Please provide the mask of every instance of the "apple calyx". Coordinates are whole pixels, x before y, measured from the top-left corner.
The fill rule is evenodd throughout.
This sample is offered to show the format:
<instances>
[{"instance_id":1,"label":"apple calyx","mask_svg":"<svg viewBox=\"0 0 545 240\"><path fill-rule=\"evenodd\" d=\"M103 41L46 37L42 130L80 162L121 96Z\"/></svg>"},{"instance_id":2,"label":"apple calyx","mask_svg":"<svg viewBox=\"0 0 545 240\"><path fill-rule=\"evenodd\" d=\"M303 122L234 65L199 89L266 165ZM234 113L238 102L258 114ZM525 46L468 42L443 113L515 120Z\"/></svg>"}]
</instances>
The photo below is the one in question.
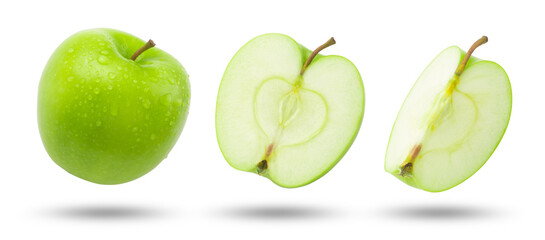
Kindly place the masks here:
<instances>
[{"instance_id":1,"label":"apple calyx","mask_svg":"<svg viewBox=\"0 0 545 240\"><path fill-rule=\"evenodd\" d=\"M303 75L306 69L310 64L317 54L324 49L330 46L335 44L336 42L332 36L330 39L320 46L313 51L309 56L303 66L300 72L300 75Z\"/></svg>"},{"instance_id":2,"label":"apple calyx","mask_svg":"<svg viewBox=\"0 0 545 240\"><path fill-rule=\"evenodd\" d=\"M261 176L265 174L268 168L268 159L272 152L274 144L272 143L267 147L266 152L264 158L264 159L257 164L257 174Z\"/></svg>"},{"instance_id":3,"label":"apple calyx","mask_svg":"<svg viewBox=\"0 0 545 240\"><path fill-rule=\"evenodd\" d=\"M154 47L156 45L151 39L147 42L146 42L144 46L143 46L139 49L132 55L130 59L134 61L135 61L137 57L143 53L145 51L149 49Z\"/></svg>"},{"instance_id":4,"label":"apple calyx","mask_svg":"<svg viewBox=\"0 0 545 240\"><path fill-rule=\"evenodd\" d=\"M400 167L400 171L399 175L404 177L408 177L412 176L413 165L414 161L420 152L422 147L422 145L420 144L416 144L412 149L406 160L402 163Z\"/></svg>"}]
</instances>

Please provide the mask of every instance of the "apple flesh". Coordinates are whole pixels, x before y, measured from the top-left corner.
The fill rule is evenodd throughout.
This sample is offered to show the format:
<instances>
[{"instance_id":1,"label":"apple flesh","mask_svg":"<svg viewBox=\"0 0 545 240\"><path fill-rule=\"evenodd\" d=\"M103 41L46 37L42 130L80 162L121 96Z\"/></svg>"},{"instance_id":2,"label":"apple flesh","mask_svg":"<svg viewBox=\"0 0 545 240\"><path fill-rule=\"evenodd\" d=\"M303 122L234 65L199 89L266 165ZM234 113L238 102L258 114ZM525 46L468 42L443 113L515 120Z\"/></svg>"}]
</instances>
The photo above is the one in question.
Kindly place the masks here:
<instances>
[{"instance_id":1,"label":"apple flesh","mask_svg":"<svg viewBox=\"0 0 545 240\"><path fill-rule=\"evenodd\" d=\"M281 34L266 34L255 38L242 47L231 60L224 74L218 94L216 113L216 131L219 145L225 158L232 167L239 170L256 173L268 178L278 185L289 188L298 187L311 183L328 172L346 153L356 136L362 121L364 105L364 89L360 74L355 66L344 57L315 55L289 37ZM315 53L328 46L323 45ZM332 39L326 44L333 44Z\"/></svg>"},{"instance_id":2,"label":"apple flesh","mask_svg":"<svg viewBox=\"0 0 545 240\"><path fill-rule=\"evenodd\" d=\"M182 130L188 113L190 94L188 75L179 62L167 53L157 48L141 49L148 44L140 39L127 33L111 29L92 29L77 33L68 38L58 47L49 60L43 72L40 83L38 97L38 120L41 137L48 154L57 164L70 173L83 179L100 184L118 184L133 180L149 172L164 159L175 144ZM134 56L138 50L145 50Z\"/></svg>"},{"instance_id":3,"label":"apple flesh","mask_svg":"<svg viewBox=\"0 0 545 240\"><path fill-rule=\"evenodd\" d=\"M450 47L439 54L424 71L416 82L402 106L394 125L386 153L385 170L411 186L432 192L444 191L462 183L480 169L492 154L499 143L508 125L511 109L511 87L507 74L497 63L472 57L468 58L477 46L486 42L488 38L484 37L470 49L469 56L457 46Z\"/></svg>"}]
</instances>

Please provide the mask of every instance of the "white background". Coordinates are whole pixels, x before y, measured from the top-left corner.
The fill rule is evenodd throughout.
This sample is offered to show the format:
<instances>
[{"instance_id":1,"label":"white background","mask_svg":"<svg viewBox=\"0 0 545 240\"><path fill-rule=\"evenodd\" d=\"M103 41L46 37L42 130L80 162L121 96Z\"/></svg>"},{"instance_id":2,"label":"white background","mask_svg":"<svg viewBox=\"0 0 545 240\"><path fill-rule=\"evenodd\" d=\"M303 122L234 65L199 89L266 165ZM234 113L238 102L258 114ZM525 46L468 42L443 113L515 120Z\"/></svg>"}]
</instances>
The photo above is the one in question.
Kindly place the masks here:
<instances>
[{"instance_id":1,"label":"white background","mask_svg":"<svg viewBox=\"0 0 545 240\"><path fill-rule=\"evenodd\" d=\"M0 239L156 239L412 239L540 238L545 211L544 178L545 171L543 114L545 19L540 1L458 1L241 1L84 1L4 1L0 9L0 71ZM167 159L146 176L127 184L106 186L86 182L67 173L51 161L41 143L36 120L37 89L42 69L54 49L66 38L77 31L97 27L117 28L145 39L152 38L160 48L175 56L189 72L192 89L190 114L181 137ZM343 55L354 62L362 74L366 93L366 108L362 127L351 149L333 170L318 181L299 189L284 189L263 178L231 168L223 158L217 145L214 126L215 99L222 75L229 60L242 45L255 36L271 32L285 33L312 50L333 35L338 43L322 53ZM490 41L475 52L476 57L496 61L508 72L512 84L513 102L511 121L504 137L494 154L480 171L461 185L442 193L429 193L409 187L384 171L383 162L390 131L398 111L411 86L428 63L445 48L454 44L466 49L484 33Z\"/></svg>"}]
</instances>

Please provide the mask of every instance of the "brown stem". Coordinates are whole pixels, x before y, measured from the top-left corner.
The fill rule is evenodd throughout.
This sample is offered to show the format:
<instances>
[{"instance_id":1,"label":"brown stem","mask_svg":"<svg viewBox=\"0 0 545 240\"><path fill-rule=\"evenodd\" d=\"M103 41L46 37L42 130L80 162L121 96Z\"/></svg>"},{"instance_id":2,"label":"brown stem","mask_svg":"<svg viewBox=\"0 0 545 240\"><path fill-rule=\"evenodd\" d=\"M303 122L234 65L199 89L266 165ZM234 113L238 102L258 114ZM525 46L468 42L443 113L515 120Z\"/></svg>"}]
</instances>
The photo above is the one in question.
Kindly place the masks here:
<instances>
[{"instance_id":1,"label":"brown stem","mask_svg":"<svg viewBox=\"0 0 545 240\"><path fill-rule=\"evenodd\" d=\"M455 73L458 77L462 74L469 59L476 48L488 42L488 38L485 36L483 36L472 45L466 54L464 58L460 63L457 68Z\"/></svg>"},{"instance_id":2,"label":"brown stem","mask_svg":"<svg viewBox=\"0 0 545 240\"><path fill-rule=\"evenodd\" d=\"M332 36L329 40L320 46L310 54L310 55L304 64L301 70L300 75L303 75L306 69L310 64L317 54L324 49L336 43L333 37Z\"/></svg>"},{"instance_id":3,"label":"brown stem","mask_svg":"<svg viewBox=\"0 0 545 240\"><path fill-rule=\"evenodd\" d=\"M135 59L145 51L149 49L154 47L155 45L155 43L150 39L146 44L139 49L132 55L131 60L137 60Z\"/></svg>"}]
</instances>

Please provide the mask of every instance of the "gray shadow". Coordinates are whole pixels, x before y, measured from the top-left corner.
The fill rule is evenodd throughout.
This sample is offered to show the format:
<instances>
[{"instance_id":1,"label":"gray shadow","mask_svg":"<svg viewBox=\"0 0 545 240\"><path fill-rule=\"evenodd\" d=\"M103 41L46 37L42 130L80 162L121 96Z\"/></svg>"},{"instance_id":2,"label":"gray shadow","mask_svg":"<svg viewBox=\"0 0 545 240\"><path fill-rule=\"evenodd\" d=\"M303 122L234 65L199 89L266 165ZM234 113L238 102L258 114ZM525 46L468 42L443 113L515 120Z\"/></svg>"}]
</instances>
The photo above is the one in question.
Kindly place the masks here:
<instances>
[{"instance_id":1,"label":"gray shadow","mask_svg":"<svg viewBox=\"0 0 545 240\"><path fill-rule=\"evenodd\" d=\"M230 218L247 219L279 220L317 219L334 217L340 213L331 210L305 206L249 206L239 207L241 206L221 210L217 212L222 217Z\"/></svg>"},{"instance_id":2,"label":"gray shadow","mask_svg":"<svg viewBox=\"0 0 545 240\"><path fill-rule=\"evenodd\" d=\"M48 217L53 217L65 219L90 220L125 220L152 219L168 217L169 213L165 212L161 210L143 207L123 206L90 205L88 206L73 206L57 208L47 211L44 215Z\"/></svg>"},{"instance_id":3,"label":"gray shadow","mask_svg":"<svg viewBox=\"0 0 545 240\"><path fill-rule=\"evenodd\" d=\"M500 217L503 213L493 209L481 208L465 206L404 206L381 211L379 215L395 218L411 219L434 220L453 220L476 219L483 219Z\"/></svg>"}]
</instances>

